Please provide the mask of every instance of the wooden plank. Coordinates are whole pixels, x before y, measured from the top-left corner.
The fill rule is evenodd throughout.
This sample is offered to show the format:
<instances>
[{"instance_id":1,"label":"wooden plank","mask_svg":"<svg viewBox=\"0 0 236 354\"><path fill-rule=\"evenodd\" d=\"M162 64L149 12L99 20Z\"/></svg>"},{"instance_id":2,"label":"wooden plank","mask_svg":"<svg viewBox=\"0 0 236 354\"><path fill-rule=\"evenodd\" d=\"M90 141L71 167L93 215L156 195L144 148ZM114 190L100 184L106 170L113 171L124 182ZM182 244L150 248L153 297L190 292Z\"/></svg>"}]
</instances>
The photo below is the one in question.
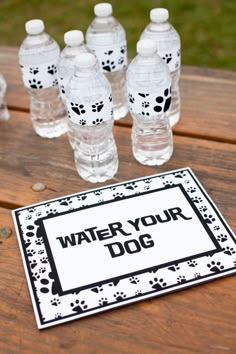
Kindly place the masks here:
<instances>
[{"instance_id":1,"label":"wooden plank","mask_svg":"<svg viewBox=\"0 0 236 354\"><path fill-rule=\"evenodd\" d=\"M1 239L0 248L0 348L1 354L20 353L57 353L61 354L66 352L75 353L88 353L106 354L110 353L119 354L146 353L150 354L163 353L187 354L202 353L236 353L235 333L236 329L236 314L235 310L236 296L235 288L236 282L235 276L220 279L185 290L144 301L58 326L40 332L37 328L31 303L18 245L10 211L0 207L0 227L10 227L14 231L9 239Z\"/></svg>"},{"instance_id":2,"label":"wooden plank","mask_svg":"<svg viewBox=\"0 0 236 354\"><path fill-rule=\"evenodd\" d=\"M83 181L78 175L75 168L72 150L65 135L57 139L44 139L37 136L33 131L28 113L12 112L12 119L7 122L0 122L0 174L1 178L0 191L0 206L13 208L19 205L26 205L53 198L94 188L100 184L93 184ZM174 136L174 153L170 161L159 167L145 167L134 160L131 149L130 128L115 126L114 133L118 148L120 162L118 172L114 178L103 184L109 184L150 175L187 166L191 167L227 218L232 227L236 228L236 205L234 197L236 174L236 145L178 136ZM37 182L46 184L46 189L41 192L34 192L31 187Z\"/></svg>"},{"instance_id":3,"label":"wooden plank","mask_svg":"<svg viewBox=\"0 0 236 354\"><path fill-rule=\"evenodd\" d=\"M174 128L174 132L179 135L185 135L195 137L207 138L212 140L236 143L236 102L235 98L236 84L236 73L231 71L191 67L183 66L181 77L181 118L178 124ZM25 111L29 111L29 101L26 90L23 86L18 61L18 48L0 47L0 71L5 75L8 85L8 89L6 98L10 109L13 109ZM132 120L129 113L126 118L116 122L117 125L131 126Z\"/></svg>"}]
</instances>

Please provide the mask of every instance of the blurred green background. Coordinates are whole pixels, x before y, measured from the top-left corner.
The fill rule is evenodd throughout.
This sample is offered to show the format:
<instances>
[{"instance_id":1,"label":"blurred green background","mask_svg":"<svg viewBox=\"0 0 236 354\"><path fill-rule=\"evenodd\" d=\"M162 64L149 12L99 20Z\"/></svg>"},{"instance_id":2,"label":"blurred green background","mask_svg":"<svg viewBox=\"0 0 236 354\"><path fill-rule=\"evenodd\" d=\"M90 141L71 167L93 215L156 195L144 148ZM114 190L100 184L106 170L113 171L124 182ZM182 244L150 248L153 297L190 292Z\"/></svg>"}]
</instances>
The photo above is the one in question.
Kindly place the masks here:
<instances>
[{"instance_id":1,"label":"blurred green background","mask_svg":"<svg viewBox=\"0 0 236 354\"><path fill-rule=\"evenodd\" d=\"M169 10L170 16L170 21L179 33L182 41L182 63L184 64L236 70L235 44L236 32L236 0L111 0L113 7L113 13L126 30L128 43L128 54L130 58L134 57L136 44L142 31L149 21L149 14L151 9L157 7L165 7ZM5 45L20 46L21 43L25 36L24 24L27 20L35 18L40 18L45 22L46 30L52 37L57 40L62 49L64 45L63 38L64 32L73 29L80 29L85 33L88 26L93 18L93 6L100 1L83 0L0 0L0 45Z\"/></svg>"}]
</instances>

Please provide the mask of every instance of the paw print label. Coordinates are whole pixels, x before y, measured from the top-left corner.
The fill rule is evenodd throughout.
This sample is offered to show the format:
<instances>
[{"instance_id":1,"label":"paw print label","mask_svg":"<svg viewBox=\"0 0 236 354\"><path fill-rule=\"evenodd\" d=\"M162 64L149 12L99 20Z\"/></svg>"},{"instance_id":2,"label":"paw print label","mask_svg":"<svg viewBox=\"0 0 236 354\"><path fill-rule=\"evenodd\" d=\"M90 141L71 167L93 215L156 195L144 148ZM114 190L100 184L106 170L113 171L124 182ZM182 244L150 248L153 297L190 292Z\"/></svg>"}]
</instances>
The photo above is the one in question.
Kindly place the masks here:
<instances>
[{"instance_id":1,"label":"paw print label","mask_svg":"<svg viewBox=\"0 0 236 354\"><path fill-rule=\"evenodd\" d=\"M168 87L160 88L159 92L154 93L142 92L136 92L133 88L128 85L128 103L130 111L134 113L142 116L151 117L155 116L160 115L169 111L171 103L171 92L170 81Z\"/></svg>"},{"instance_id":2,"label":"paw print label","mask_svg":"<svg viewBox=\"0 0 236 354\"><path fill-rule=\"evenodd\" d=\"M127 47L125 38L121 41L117 43L117 38L113 38L113 35L106 36L105 34L104 36L95 40L87 38L87 45L95 54L98 60L99 64L102 69L104 73L108 73L117 71L122 69L127 66Z\"/></svg>"},{"instance_id":3,"label":"paw print label","mask_svg":"<svg viewBox=\"0 0 236 354\"><path fill-rule=\"evenodd\" d=\"M112 96L111 91L104 97L102 95L98 100L90 102L81 99L80 102L73 102L66 99L66 104L68 112L68 118L74 123L82 126L87 125L98 125L111 119L113 119L113 112L112 108L113 108Z\"/></svg>"},{"instance_id":4,"label":"paw print label","mask_svg":"<svg viewBox=\"0 0 236 354\"><path fill-rule=\"evenodd\" d=\"M47 88L58 85L57 70L57 63L53 62L48 62L50 63L40 64L36 66L32 66L20 65L21 69L23 82L25 86L25 87L33 89L42 89Z\"/></svg>"}]
</instances>

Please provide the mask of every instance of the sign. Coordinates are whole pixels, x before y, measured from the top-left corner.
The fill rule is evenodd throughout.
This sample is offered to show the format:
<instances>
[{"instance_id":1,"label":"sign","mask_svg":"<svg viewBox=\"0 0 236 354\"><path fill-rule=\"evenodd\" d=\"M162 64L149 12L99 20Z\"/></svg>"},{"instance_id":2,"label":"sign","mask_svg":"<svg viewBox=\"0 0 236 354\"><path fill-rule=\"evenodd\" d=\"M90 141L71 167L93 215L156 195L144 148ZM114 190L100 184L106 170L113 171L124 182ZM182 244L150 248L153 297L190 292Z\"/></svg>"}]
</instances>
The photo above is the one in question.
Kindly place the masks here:
<instances>
[{"instance_id":1,"label":"sign","mask_svg":"<svg viewBox=\"0 0 236 354\"><path fill-rule=\"evenodd\" d=\"M13 215L38 327L43 328L140 300L177 290L235 272L236 268L235 256L236 250L236 243L234 235L213 203L190 169L186 168L170 172L112 185L22 208L13 211Z\"/></svg>"}]
</instances>

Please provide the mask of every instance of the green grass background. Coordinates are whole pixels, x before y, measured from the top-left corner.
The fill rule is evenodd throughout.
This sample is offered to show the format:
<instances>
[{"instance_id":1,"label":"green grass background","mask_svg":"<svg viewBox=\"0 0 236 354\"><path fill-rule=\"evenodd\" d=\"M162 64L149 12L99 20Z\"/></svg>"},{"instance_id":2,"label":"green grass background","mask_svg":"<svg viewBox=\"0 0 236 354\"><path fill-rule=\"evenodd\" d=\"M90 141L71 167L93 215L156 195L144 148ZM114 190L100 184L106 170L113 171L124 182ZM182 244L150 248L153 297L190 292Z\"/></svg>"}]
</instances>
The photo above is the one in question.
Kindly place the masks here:
<instances>
[{"instance_id":1,"label":"green grass background","mask_svg":"<svg viewBox=\"0 0 236 354\"><path fill-rule=\"evenodd\" d=\"M236 70L235 44L236 32L236 0L111 0L110 2L113 6L113 13L126 30L128 43L128 54L130 58L134 57L136 44L142 31L149 21L149 14L151 9L157 7L165 7L169 10L170 16L170 21L174 26L181 36L182 46L182 63L184 64ZM63 40L64 32L73 29L79 29L85 32L93 18L93 6L100 1L84 0L0 0L0 45L6 45L19 46L26 35L24 25L26 21L35 18L40 18L44 21L47 32L58 41L62 49L64 45Z\"/></svg>"}]
</instances>

